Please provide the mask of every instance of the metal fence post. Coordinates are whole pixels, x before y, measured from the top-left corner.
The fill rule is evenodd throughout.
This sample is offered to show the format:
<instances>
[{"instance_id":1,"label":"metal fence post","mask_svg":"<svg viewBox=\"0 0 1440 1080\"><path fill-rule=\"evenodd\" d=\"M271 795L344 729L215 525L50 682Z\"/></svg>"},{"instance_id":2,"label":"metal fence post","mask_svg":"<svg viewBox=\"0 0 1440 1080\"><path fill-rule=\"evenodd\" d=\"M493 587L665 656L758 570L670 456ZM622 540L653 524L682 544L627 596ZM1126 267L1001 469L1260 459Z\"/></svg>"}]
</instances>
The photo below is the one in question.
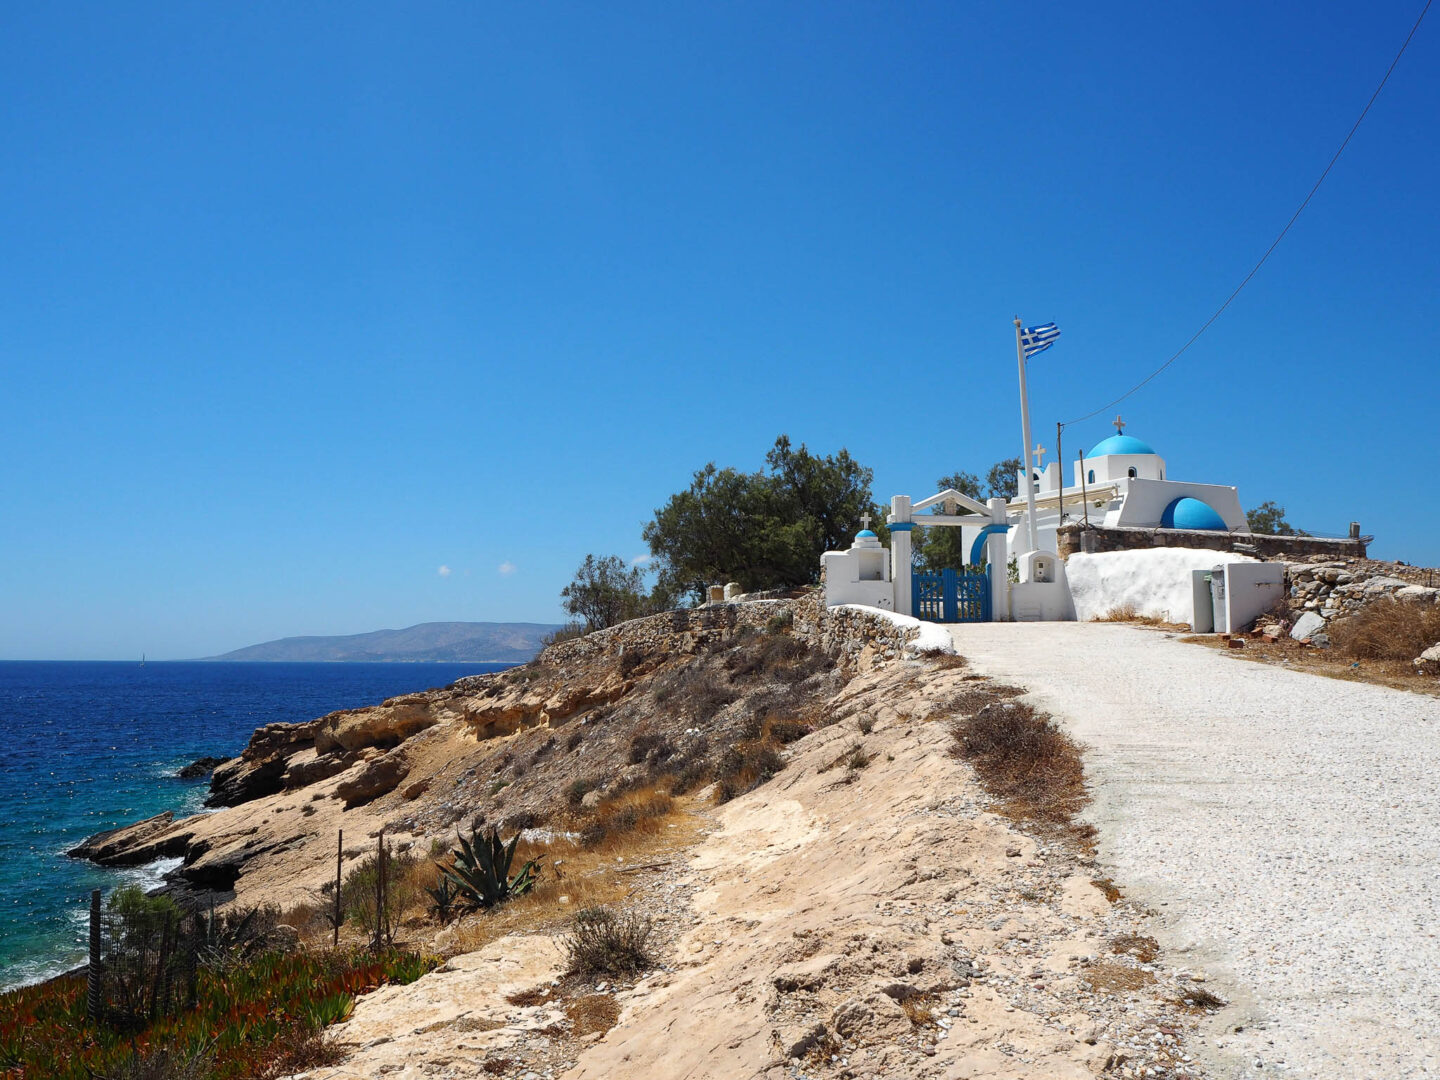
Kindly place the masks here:
<instances>
[{"instance_id":1,"label":"metal fence post","mask_svg":"<svg viewBox=\"0 0 1440 1080\"><path fill-rule=\"evenodd\" d=\"M101 951L101 890L95 889L91 895L89 921L89 959L87 975L87 1015L89 1019L98 1021L101 1017L103 1002L102 990Z\"/></svg>"}]
</instances>

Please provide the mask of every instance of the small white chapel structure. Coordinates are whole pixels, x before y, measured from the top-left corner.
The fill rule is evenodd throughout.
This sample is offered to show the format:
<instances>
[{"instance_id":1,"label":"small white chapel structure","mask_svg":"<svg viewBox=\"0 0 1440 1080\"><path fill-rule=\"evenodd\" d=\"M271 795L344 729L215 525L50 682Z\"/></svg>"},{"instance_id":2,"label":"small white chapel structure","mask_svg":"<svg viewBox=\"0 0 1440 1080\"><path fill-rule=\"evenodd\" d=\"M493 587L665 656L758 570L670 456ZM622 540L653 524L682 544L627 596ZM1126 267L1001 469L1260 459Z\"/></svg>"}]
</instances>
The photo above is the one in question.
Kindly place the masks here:
<instances>
[{"instance_id":1,"label":"small white chapel structure","mask_svg":"<svg viewBox=\"0 0 1440 1080\"><path fill-rule=\"evenodd\" d=\"M1123 420L1116 418L1116 432L1075 463L1071 485L1062 484L1060 463L1041 464L1045 448L1037 446L1032 466L1018 475L1020 495L1013 499L993 498L983 502L952 489L913 503L908 495L893 496L887 518L891 545L888 553L866 520L850 549L823 554L827 605L861 604L905 615L918 615L910 533L917 527L959 527L969 556L966 574L975 576L983 564L989 587L988 617L995 621L1062 621L1076 619L1075 606L1058 551L1058 530L1062 524L1085 520L1101 526L1215 531L1250 534L1236 487L1167 479L1166 461L1147 443L1123 432ZM1033 529L1028 505L1033 498Z\"/></svg>"}]
</instances>

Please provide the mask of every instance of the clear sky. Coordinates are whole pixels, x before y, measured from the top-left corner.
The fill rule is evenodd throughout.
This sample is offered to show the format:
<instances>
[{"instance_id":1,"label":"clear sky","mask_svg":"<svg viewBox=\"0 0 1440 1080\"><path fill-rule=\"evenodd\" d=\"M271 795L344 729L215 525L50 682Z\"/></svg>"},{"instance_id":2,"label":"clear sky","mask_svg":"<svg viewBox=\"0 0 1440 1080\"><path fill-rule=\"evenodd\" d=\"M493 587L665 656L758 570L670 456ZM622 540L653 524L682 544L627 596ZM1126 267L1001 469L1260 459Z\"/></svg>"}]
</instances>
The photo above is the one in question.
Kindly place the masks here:
<instances>
[{"instance_id":1,"label":"clear sky","mask_svg":"<svg viewBox=\"0 0 1440 1080\"><path fill-rule=\"evenodd\" d=\"M640 556L642 523L706 461L755 469L779 432L826 454L844 446L875 471L875 497L928 495L942 473L985 470L1020 447L1011 317L1060 323L1062 341L1031 365L1034 429L1053 453L1054 424L1100 407L1170 355L1231 291L1292 213L1353 122L1418 14L1419 2L1150 4L361 4L8 4L0 23L0 658L190 657L293 634L345 634L432 620L561 621L558 592L587 552ZM1132 433L1156 445L1174 478L1237 484L1244 506L1274 498L1297 526L1337 535L1358 519L1378 556L1440 565L1439 411L1440 16L1431 15L1326 186L1248 290L1180 362L1121 407ZM1065 432L1066 457L1113 432L1104 415Z\"/></svg>"}]
</instances>

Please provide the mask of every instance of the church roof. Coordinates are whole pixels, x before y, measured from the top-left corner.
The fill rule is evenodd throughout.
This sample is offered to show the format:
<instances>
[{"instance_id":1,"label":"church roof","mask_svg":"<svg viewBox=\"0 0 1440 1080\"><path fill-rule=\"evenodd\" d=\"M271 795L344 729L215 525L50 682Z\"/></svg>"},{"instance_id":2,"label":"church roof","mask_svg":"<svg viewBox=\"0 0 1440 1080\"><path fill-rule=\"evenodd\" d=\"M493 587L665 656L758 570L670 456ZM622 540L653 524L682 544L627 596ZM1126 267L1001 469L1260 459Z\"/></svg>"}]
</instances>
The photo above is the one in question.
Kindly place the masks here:
<instances>
[{"instance_id":1,"label":"church roof","mask_svg":"<svg viewBox=\"0 0 1440 1080\"><path fill-rule=\"evenodd\" d=\"M1086 457L1097 457L1111 455L1152 455L1156 453L1150 445L1132 436L1123 434L1118 434L1105 439L1087 453Z\"/></svg>"}]
</instances>

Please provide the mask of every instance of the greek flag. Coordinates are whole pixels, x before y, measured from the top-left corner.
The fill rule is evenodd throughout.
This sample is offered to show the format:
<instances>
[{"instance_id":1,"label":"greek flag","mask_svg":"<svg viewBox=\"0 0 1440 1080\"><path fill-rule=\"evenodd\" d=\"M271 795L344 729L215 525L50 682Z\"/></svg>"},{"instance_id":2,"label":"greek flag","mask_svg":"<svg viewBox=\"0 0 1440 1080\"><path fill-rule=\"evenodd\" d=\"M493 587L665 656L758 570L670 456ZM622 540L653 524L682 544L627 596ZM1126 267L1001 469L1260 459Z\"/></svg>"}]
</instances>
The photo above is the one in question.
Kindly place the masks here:
<instances>
[{"instance_id":1,"label":"greek flag","mask_svg":"<svg viewBox=\"0 0 1440 1080\"><path fill-rule=\"evenodd\" d=\"M1049 323L1021 330L1021 339L1023 354L1026 359L1051 347L1061 334L1055 323Z\"/></svg>"}]
</instances>

